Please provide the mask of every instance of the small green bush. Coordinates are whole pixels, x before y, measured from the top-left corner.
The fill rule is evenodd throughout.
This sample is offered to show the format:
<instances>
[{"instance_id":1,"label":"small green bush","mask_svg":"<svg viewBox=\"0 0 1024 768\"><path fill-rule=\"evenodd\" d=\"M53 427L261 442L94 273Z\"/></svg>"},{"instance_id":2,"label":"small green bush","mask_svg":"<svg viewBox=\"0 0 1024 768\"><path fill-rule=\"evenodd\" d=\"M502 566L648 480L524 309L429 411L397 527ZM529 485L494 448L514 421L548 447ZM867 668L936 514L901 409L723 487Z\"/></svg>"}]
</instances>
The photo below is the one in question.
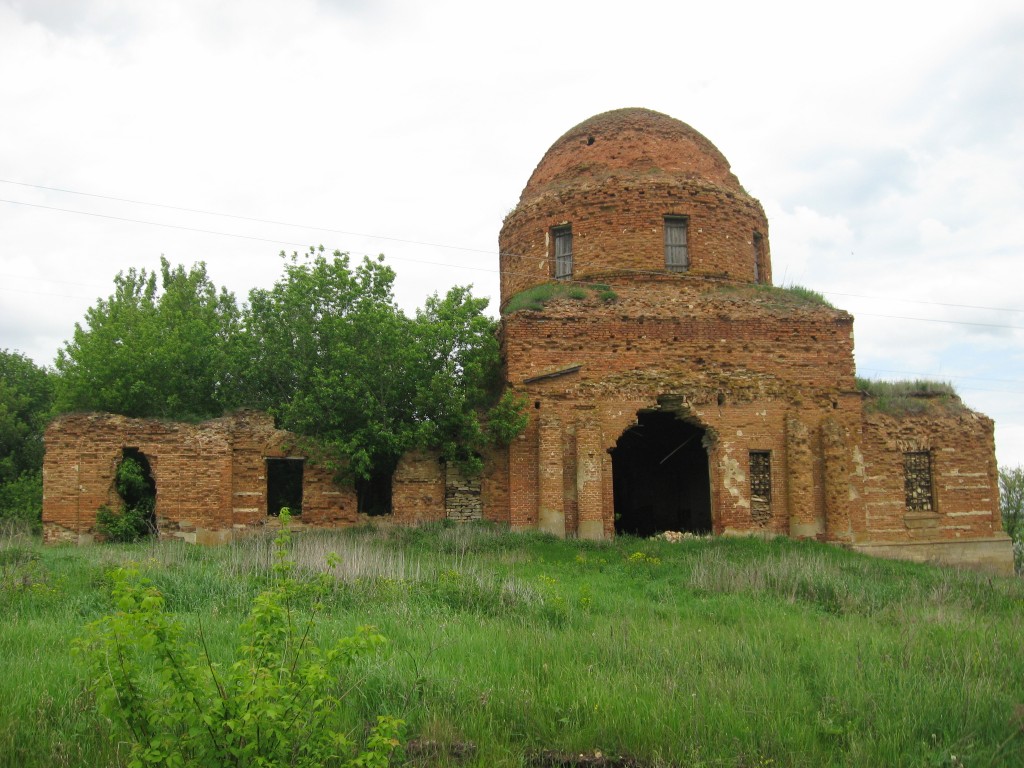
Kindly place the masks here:
<instances>
[{"instance_id":1,"label":"small green bush","mask_svg":"<svg viewBox=\"0 0 1024 768\"><path fill-rule=\"evenodd\" d=\"M119 726L111 738L129 741L128 767L151 766L226 766L386 768L398 746L403 721L382 715L358 744L341 726L344 701L359 685L348 670L354 660L370 653L386 642L372 627L362 627L325 649L314 642L316 621L330 578L326 575L313 582L300 582L289 559L288 509L281 513L282 530L275 542L275 585L255 597L247 619L239 627L240 638L234 661L225 667L211 658L200 626L199 644L186 640L184 628L165 609L164 596L135 568L119 568L112 573L114 611L90 624L75 646L86 666L99 711Z\"/></svg>"},{"instance_id":2,"label":"small green bush","mask_svg":"<svg viewBox=\"0 0 1024 768\"><path fill-rule=\"evenodd\" d=\"M144 509L122 505L121 510L116 512L106 505L102 505L97 511L96 520L96 530L110 542L127 543L138 541L153 533L150 513Z\"/></svg>"},{"instance_id":3,"label":"small green bush","mask_svg":"<svg viewBox=\"0 0 1024 768\"><path fill-rule=\"evenodd\" d=\"M155 502L155 495L152 482L142 464L130 456L125 456L120 463L115 474L115 487L123 502L119 512L115 512L106 505L101 506L97 512L96 528L109 542L128 543L137 541L156 532L154 516Z\"/></svg>"},{"instance_id":4,"label":"small green bush","mask_svg":"<svg viewBox=\"0 0 1024 768\"><path fill-rule=\"evenodd\" d=\"M15 479L0 485L0 521L15 521L28 525L33 531L38 532L41 528L42 490L42 474L40 470L35 472L25 472Z\"/></svg>"}]
</instances>

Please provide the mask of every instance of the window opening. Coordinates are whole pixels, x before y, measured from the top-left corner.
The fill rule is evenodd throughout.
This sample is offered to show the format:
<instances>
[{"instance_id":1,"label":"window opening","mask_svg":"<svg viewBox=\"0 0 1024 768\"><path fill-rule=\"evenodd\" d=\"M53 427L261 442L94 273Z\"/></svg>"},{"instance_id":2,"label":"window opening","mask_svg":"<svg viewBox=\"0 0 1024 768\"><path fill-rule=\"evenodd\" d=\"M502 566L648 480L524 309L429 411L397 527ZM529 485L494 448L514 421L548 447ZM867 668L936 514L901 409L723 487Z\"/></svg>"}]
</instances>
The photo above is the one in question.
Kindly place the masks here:
<instances>
[{"instance_id":1,"label":"window opening","mask_svg":"<svg viewBox=\"0 0 1024 768\"><path fill-rule=\"evenodd\" d=\"M555 279L568 279L572 277L573 269L572 236L571 226L564 226L553 229Z\"/></svg>"},{"instance_id":2,"label":"window opening","mask_svg":"<svg viewBox=\"0 0 1024 768\"><path fill-rule=\"evenodd\" d=\"M751 499L751 516L755 521L764 522L771 517L771 474L770 451L750 451L749 456L750 489Z\"/></svg>"},{"instance_id":3,"label":"window opening","mask_svg":"<svg viewBox=\"0 0 1024 768\"><path fill-rule=\"evenodd\" d=\"M287 507L292 515L300 515L302 511L303 489L303 474L304 460L300 458L267 458L267 513L271 516L278 516L283 508Z\"/></svg>"},{"instance_id":4,"label":"window opening","mask_svg":"<svg viewBox=\"0 0 1024 768\"><path fill-rule=\"evenodd\" d=\"M755 282L760 283L764 281L764 253L763 249L764 245L762 235L758 232L753 233L754 279Z\"/></svg>"},{"instance_id":5,"label":"window opening","mask_svg":"<svg viewBox=\"0 0 1024 768\"><path fill-rule=\"evenodd\" d=\"M371 516L384 516L392 513L392 485L395 463L382 468L376 467L372 470L369 478L359 478L354 482L357 495L357 509L359 513Z\"/></svg>"},{"instance_id":6,"label":"window opening","mask_svg":"<svg viewBox=\"0 0 1024 768\"><path fill-rule=\"evenodd\" d=\"M908 510L925 512L934 510L934 504L932 486L932 476L931 455L929 451L912 451L904 453L904 465L906 506Z\"/></svg>"},{"instance_id":7,"label":"window opening","mask_svg":"<svg viewBox=\"0 0 1024 768\"><path fill-rule=\"evenodd\" d=\"M687 271L689 266L687 235L688 219L682 216L665 216L664 221L665 247L665 262L667 271L682 272Z\"/></svg>"}]
</instances>

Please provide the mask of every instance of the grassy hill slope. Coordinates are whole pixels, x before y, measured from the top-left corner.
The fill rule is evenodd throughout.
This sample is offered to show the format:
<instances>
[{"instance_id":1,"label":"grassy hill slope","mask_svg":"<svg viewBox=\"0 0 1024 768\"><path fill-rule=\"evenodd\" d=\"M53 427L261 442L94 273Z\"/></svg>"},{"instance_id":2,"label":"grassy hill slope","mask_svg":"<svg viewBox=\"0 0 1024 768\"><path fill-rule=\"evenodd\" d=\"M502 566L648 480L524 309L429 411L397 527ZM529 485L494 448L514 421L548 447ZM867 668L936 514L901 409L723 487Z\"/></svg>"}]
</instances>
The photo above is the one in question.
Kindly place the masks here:
<instances>
[{"instance_id":1,"label":"grassy hill slope","mask_svg":"<svg viewBox=\"0 0 1024 768\"><path fill-rule=\"evenodd\" d=\"M342 558L319 630L325 638L373 623L390 641L386 652L361 666L347 714L356 733L378 713L406 719L407 765L486 766L620 765L625 766L1011 766L1024 765L1024 581L872 559L825 545L784 540L710 539L674 543L626 538L601 544L512 534L483 525L297 534L292 555L304 570L323 571L330 551ZM9 536L0 547L0 766L89 766L122 764L115 727L98 716L70 646L85 624L110 610L109 569L136 561L164 594L169 608L193 631L200 626L214 656L227 660L252 599L270 580L270 539L254 539L218 549L166 544L47 549Z\"/></svg>"}]
</instances>

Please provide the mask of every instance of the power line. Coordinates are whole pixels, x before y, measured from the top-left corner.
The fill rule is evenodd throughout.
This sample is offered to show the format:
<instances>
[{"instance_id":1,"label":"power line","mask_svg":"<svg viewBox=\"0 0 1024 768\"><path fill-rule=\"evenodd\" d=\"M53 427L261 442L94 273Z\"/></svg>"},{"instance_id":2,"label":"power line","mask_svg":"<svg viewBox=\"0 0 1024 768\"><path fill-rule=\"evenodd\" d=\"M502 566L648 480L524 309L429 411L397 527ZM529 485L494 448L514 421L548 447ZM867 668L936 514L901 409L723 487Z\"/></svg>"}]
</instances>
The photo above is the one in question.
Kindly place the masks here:
<instances>
[{"instance_id":1,"label":"power line","mask_svg":"<svg viewBox=\"0 0 1024 768\"><path fill-rule=\"evenodd\" d=\"M857 317L874 317L892 319L939 323L997 328L1010 329L1017 329L1024 330L1024 326L963 321L957 321L941 319L900 316L858 312Z\"/></svg>"},{"instance_id":2,"label":"power line","mask_svg":"<svg viewBox=\"0 0 1024 768\"><path fill-rule=\"evenodd\" d=\"M293 241L255 236L166 223L77 210L0 198L0 203L5 203L61 212L89 216L130 223L140 224L225 237L231 237L261 242L305 248L308 244ZM1024 330L1024 326L949 320L943 319L914 317L858 312L858 316L874 317L903 320L983 327ZM493 268L438 262L408 257L392 256L388 258L398 261L405 261L426 265L493 273L501 271ZM642 270L628 269L620 271L632 274L662 274L654 270ZM403 240L396 238L384 238L412 244L427 245L431 244L417 241ZM255 221L266 221L227 214L210 214ZM535 276L535 273L510 272L506 271L506 274ZM168 208L175 208L174 206L165 206L158 204L138 203L144 205L151 205ZM937 302L913 302L915 303L944 305ZM530 258L513 254L501 254L506 256ZM586 284L591 281L566 281ZM978 309L998 309L987 307L970 307ZM357 255L372 256L363 252ZM194 210L192 209L176 208L179 210ZM328 231L340 232L340 230L323 230ZM90 193L74 193L86 195ZM18 184L21 182L6 182ZM546 256L544 260L551 261ZM1003 311L1017 311L1015 310L999 310ZM108 198L118 200L122 198Z\"/></svg>"},{"instance_id":3,"label":"power line","mask_svg":"<svg viewBox=\"0 0 1024 768\"><path fill-rule=\"evenodd\" d=\"M334 228L275 220L147 201L4 179L0 179L0 183L131 204L279 226L318 231L364 238L493 255L493 250L422 241L391 236L355 232ZM1008 312L1024 312L1023 308L1007 308L909 299L898 297L883 297L822 290L829 295L885 301L893 301L926 305ZM225 236L230 236L296 246L290 241L219 232L210 230L90 213L69 209L52 207L57 211L99 216L112 219ZM540 257L506 253L501 255L516 258L537 258L550 262L552 258L547 256ZM50 207L37 204L6 200L0 201L44 208ZM460 265L436 264L441 266L474 269ZM647 273L642 270L628 270L637 273ZM481 269L479 271L496 271Z\"/></svg>"},{"instance_id":4,"label":"power line","mask_svg":"<svg viewBox=\"0 0 1024 768\"><path fill-rule=\"evenodd\" d=\"M326 227L273 220L207 210L98 194L4 179L0 179L0 183L4 183L26 187L113 201L177 211L294 228L334 233L354 237L360 237L433 247L482 253L493 253L493 251L475 248L426 242L389 236L360 233ZM55 209L75 213L66 209ZM5 200L1 202L13 202Z\"/></svg>"},{"instance_id":5,"label":"power line","mask_svg":"<svg viewBox=\"0 0 1024 768\"><path fill-rule=\"evenodd\" d=\"M1024 309L1018 308L1006 308L971 305L919 300L901 298L897 297L880 297L823 290L820 292L828 295L859 298L873 300L892 301L919 304L950 307L998 311L1007 312L1024 312Z\"/></svg>"}]
</instances>

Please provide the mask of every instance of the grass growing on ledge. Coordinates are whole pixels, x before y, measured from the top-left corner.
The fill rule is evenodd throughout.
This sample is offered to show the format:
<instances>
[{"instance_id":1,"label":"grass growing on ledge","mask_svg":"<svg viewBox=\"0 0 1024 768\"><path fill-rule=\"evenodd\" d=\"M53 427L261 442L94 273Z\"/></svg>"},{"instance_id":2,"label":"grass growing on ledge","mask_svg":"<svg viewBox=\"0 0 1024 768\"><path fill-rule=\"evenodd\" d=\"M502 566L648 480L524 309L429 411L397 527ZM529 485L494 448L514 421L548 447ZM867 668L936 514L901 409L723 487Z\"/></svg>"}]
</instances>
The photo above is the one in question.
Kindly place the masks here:
<instances>
[{"instance_id":1,"label":"grass growing on ledge","mask_svg":"<svg viewBox=\"0 0 1024 768\"><path fill-rule=\"evenodd\" d=\"M557 282L538 285L522 291L511 298L502 310L502 315L509 315L520 310L541 310L550 301L561 298L567 298L575 300L584 300L591 296L596 296L600 301L607 302L615 301L617 294L606 284L592 284Z\"/></svg>"},{"instance_id":2,"label":"grass growing on ledge","mask_svg":"<svg viewBox=\"0 0 1024 768\"><path fill-rule=\"evenodd\" d=\"M780 290L787 292L791 295L809 303L821 305L833 309L835 308L833 304L825 298L823 294L801 285L795 285L783 286Z\"/></svg>"},{"instance_id":3,"label":"grass growing on ledge","mask_svg":"<svg viewBox=\"0 0 1024 768\"><path fill-rule=\"evenodd\" d=\"M874 380L858 377L856 381L858 388L867 394L866 406L870 410L891 415L911 415L932 412L938 408L950 411L960 410L964 407L952 384L945 382L926 380L890 381Z\"/></svg>"},{"instance_id":4,"label":"grass growing on ledge","mask_svg":"<svg viewBox=\"0 0 1024 768\"><path fill-rule=\"evenodd\" d=\"M832 309L837 309L834 305L824 297L821 293L800 285L776 286L757 284L757 289L771 294L792 304L809 304L822 306Z\"/></svg>"},{"instance_id":5,"label":"grass growing on ledge","mask_svg":"<svg viewBox=\"0 0 1024 768\"><path fill-rule=\"evenodd\" d=\"M710 537L677 543L622 537L612 542L560 540L534 533L512 534L488 525L429 525L418 528L367 528L295 534L292 553L300 568L296 578L314 580L332 551L341 557L320 626L324 638L341 636L360 624L374 624L390 641L391 654L358 667L359 688L345 716L357 735L374 713L387 712L408 721L408 766L503 768L584 763L541 761L540 754L629 756L642 768L698 766L1024 765L1024 655L1020 651L1024 581L870 558L820 543ZM165 596L167 608L205 639L214 658L230 658L235 629L253 599L274 577L272 540L260 537L210 549L170 543L44 548L21 539L0 543L0 766L122 766L117 728L98 714L70 645L86 623L110 610L107 572L113 565L135 560Z\"/></svg>"}]
</instances>

